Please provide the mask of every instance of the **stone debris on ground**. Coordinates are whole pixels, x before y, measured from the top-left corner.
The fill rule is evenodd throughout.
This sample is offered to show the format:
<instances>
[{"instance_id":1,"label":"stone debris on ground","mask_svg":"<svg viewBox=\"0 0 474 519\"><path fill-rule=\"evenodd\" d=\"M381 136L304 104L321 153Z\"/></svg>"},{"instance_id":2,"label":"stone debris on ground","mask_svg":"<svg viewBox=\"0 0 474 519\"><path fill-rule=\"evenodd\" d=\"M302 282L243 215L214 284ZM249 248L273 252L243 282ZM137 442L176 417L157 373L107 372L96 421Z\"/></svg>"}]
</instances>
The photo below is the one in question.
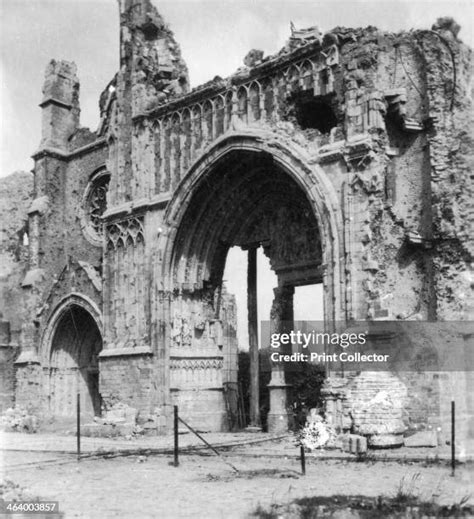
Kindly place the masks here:
<instances>
[{"instance_id":1,"label":"stone debris on ground","mask_svg":"<svg viewBox=\"0 0 474 519\"><path fill-rule=\"evenodd\" d=\"M0 418L0 430L8 432L18 432L37 433L39 426L39 420L37 416L28 412L28 410L22 407L16 407L14 408L8 408Z\"/></svg>"}]
</instances>

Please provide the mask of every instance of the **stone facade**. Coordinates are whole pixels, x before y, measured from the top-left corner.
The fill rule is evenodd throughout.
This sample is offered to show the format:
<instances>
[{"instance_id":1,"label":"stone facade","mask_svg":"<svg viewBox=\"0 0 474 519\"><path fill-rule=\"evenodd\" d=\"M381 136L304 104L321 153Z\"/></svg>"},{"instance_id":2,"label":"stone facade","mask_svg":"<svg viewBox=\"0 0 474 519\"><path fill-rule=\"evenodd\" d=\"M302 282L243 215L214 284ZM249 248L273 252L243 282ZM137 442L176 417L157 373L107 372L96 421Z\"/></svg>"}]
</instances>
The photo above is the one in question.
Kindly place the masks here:
<instances>
[{"instance_id":1,"label":"stone facade","mask_svg":"<svg viewBox=\"0 0 474 519\"><path fill-rule=\"evenodd\" d=\"M228 248L262 246L278 278L278 293L291 293L295 286L323 282L325 320L329 328L337 322L372 319L466 320L472 318L473 189L469 173L474 150L472 141L471 52L444 23L434 29L389 35L374 28L294 31L286 46L276 56L264 57L260 51L249 52L244 66L228 79L219 78L190 91L186 67L172 33L148 0L120 0L120 69L100 98L101 122L96 133L79 127L79 84L74 63L52 61L46 72L42 101L43 135L35 159L34 196L28 213L29 259L22 285L25 307L20 339L21 354L16 361L16 399L53 413L58 369L70 383L63 395L81 388L91 410L99 404L106 409L121 401L152 417L159 432L169 428L171 406L177 403L190 422L201 428L218 430L227 428L229 391L236 383L235 303L221 285ZM279 403L285 391L284 375L275 372L270 386L276 388L271 400ZM442 406L439 401L416 411L424 422ZM367 390L362 381L348 379L356 402ZM392 376L367 379L381 390L388 390ZM55 364L56 350L68 351L63 364ZM269 410L273 421L286 409ZM365 430L360 416L356 428Z\"/></svg>"}]
</instances>

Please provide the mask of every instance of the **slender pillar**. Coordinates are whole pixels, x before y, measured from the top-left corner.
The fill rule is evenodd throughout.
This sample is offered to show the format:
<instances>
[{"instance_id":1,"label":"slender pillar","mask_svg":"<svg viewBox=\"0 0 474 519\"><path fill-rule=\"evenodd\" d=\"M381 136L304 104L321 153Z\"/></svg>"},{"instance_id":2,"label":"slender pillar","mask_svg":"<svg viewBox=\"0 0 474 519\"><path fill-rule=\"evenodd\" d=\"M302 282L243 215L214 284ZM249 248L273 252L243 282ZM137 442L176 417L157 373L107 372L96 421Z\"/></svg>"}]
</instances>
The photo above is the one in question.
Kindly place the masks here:
<instances>
[{"instance_id":1,"label":"slender pillar","mask_svg":"<svg viewBox=\"0 0 474 519\"><path fill-rule=\"evenodd\" d=\"M272 374L270 383L268 385L270 396L270 408L268 416L268 432L275 433L282 433L287 432L290 425L291 418L288 409L288 389L291 387L286 383L284 367L279 363L272 363ZM288 331L293 325L293 306L294 286L280 286L274 290L274 299L270 316L272 333L280 333ZM284 354L291 353L291 346L281 348L282 350L278 352Z\"/></svg>"},{"instance_id":2,"label":"slender pillar","mask_svg":"<svg viewBox=\"0 0 474 519\"><path fill-rule=\"evenodd\" d=\"M250 426L255 427L260 427L259 390L259 357L258 334L257 290L257 248L250 248L248 251L248 274L247 278L248 294L247 300L248 312L249 353L250 357Z\"/></svg>"}]
</instances>

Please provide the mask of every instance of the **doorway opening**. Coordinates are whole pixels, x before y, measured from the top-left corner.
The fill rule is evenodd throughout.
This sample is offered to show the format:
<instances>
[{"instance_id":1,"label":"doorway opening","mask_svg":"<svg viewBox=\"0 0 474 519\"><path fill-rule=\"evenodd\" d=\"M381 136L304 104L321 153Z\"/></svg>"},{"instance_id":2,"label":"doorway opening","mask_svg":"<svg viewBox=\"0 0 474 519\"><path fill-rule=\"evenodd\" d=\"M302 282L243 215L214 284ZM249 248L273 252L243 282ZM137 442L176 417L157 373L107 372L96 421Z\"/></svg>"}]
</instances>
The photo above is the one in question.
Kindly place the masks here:
<instances>
[{"instance_id":1,"label":"doorway opening","mask_svg":"<svg viewBox=\"0 0 474 519\"><path fill-rule=\"evenodd\" d=\"M197 413L197 398L201 398L207 414L215 417L215 424L223 417L232 415L233 399L225 387L233 383L237 369L230 360L238 355L226 355L227 347L237 346L222 310L233 307L226 295L237 293L237 324L235 332L242 350L248 349L249 380L243 384L249 389L249 410L242 424L257 428L263 426L269 405L259 396L261 391L273 391L273 402L286 401L287 386L282 371L269 362L260 369L265 353L269 353L270 344L259 344L260 322L264 321L281 328L284 322L293 321L293 295L296 286L321 282L323 255L320 232L315 210L306 191L270 153L236 149L224 155L208 168L201 181L195 183L192 195L187 194L187 203L180 214L179 206L172 206L176 219L173 223L176 227L170 259L169 272L172 277L173 291L170 357L177 366L171 378L172 399L197 421L204 420L204 411ZM286 408L284 404L268 412L268 430L286 426ZM209 365L211 357L218 373L208 375L199 371ZM224 397L220 404L217 397L220 378ZM187 394L193 389L194 408L189 407ZM185 365L198 365L192 373L185 372ZM259 381L259 373L266 374L267 380ZM235 265L235 280L232 272L231 264ZM209 381L204 387L205 376ZM212 399L214 407L208 405Z\"/></svg>"},{"instance_id":2,"label":"doorway opening","mask_svg":"<svg viewBox=\"0 0 474 519\"><path fill-rule=\"evenodd\" d=\"M102 348L102 338L99 328L90 313L79 305L71 304L64 312L58 323L52 339L49 373L49 406L51 414L56 417L74 417L76 412L77 395L80 394L81 414L87 417L99 416L101 412L101 400L99 384L99 376L98 355Z\"/></svg>"},{"instance_id":3,"label":"doorway opening","mask_svg":"<svg viewBox=\"0 0 474 519\"><path fill-rule=\"evenodd\" d=\"M226 291L235 297L236 309L238 372L236 380L238 396L237 422L239 428L244 428L252 424L250 405L251 392L249 324L249 288L248 283L249 251L236 246L230 248L227 255L223 279ZM269 408L269 394L267 386L270 380L271 374L268 349L261 344L262 330L262 321L269 321L274 296L273 289L278 283L278 279L271 267L269 259L264 252L263 247L259 246L256 250L256 298L257 338L259 371L258 404L260 419L260 425L264 430L266 426L266 418Z\"/></svg>"}]
</instances>

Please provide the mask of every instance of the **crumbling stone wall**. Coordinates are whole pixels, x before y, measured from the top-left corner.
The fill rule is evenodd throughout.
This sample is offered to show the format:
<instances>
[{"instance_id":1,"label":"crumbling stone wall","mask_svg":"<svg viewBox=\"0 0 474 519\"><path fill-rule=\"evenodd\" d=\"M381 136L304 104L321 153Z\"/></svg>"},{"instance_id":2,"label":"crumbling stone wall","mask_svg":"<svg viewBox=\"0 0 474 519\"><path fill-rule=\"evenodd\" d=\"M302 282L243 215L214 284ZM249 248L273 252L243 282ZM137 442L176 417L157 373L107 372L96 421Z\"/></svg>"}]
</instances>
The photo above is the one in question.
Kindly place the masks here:
<instances>
[{"instance_id":1,"label":"crumbling stone wall","mask_svg":"<svg viewBox=\"0 0 474 519\"><path fill-rule=\"evenodd\" d=\"M21 301L22 295L20 284L23 275L27 266L29 234L28 221L28 210L31 203L33 192L33 174L25 172L17 172L2 179L0 186L0 230L1 234L0 281L1 298L0 309L4 319L10 322L10 327L13 334L12 340L17 343L19 332L23 318Z\"/></svg>"},{"instance_id":2,"label":"crumbling stone wall","mask_svg":"<svg viewBox=\"0 0 474 519\"><path fill-rule=\"evenodd\" d=\"M101 242L93 243L84 231L86 215L85 196L91 179L98 169L105 167L105 141L97 140L95 135L79 126L79 84L74 63L52 60L46 71L42 102L43 130L39 149L35 153L34 188L28 210L28 245L27 264L17 285L21 288L23 301L16 300L13 307L22 308L23 316L20 335L21 354L15 361L17 382L16 399L18 404L33 404L42 410L47 410L47 377L43 376L46 366L42 357L42 340L48 325L48 321L59 303L72 293L80 293L86 298L92 298L100 308L102 284L101 276L102 252Z\"/></svg>"},{"instance_id":3,"label":"crumbling stone wall","mask_svg":"<svg viewBox=\"0 0 474 519\"><path fill-rule=\"evenodd\" d=\"M27 212L31 203L33 188L33 174L25 172L17 172L2 179L0 186L0 381L0 412L12 406L14 402L15 382L14 362L17 358L20 352L19 346L21 325L25 318L24 303L24 295L20 285L27 267L29 233Z\"/></svg>"},{"instance_id":4,"label":"crumbling stone wall","mask_svg":"<svg viewBox=\"0 0 474 519\"><path fill-rule=\"evenodd\" d=\"M472 290L473 219L472 215L473 185L471 176L474 153L473 148L473 134L472 50L458 43L452 31L441 27L436 32L426 31L420 35L420 47L426 59L426 72L428 85L429 117L432 124L428 135L430 151L433 238L435 245L433 252L433 276L436 289L437 318L442 320L469 319L474 318Z\"/></svg>"},{"instance_id":5,"label":"crumbling stone wall","mask_svg":"<svg viewBox=\"0 0 474 519\"><path fill-rule=\"evenodd\" d=\"M391 54L392 64L387 59L389 52L382 58L391 74L395 88L385 96L387 102L385 119L386 133L381 135L387 156L384 185L374 190L365 221L368 231L362 240L368 252L362 259L371 259L365 282L361 285L368 307L369 317L382 318L444 320L465 320L472 319L472 232L472 182L468 173L472 159L472 83L472 51L460 43L451 31L439 29L435 31L423 31L397 36L384 36L383 50L395 49ZM455 379L466 380L470 373L408 374L403 378L408 386L407 423L413 427L441 426L444 435L449 432L449 398L455 398L464 407L467 396L461 389L454 393L451 387ZM413 121L406 120L415 113L424 130L416 129ZM465 415L460 420L465 433L468 420ZM440 343L440 338L432 335L432 344Z\"/></svg>"}]
</instances>

